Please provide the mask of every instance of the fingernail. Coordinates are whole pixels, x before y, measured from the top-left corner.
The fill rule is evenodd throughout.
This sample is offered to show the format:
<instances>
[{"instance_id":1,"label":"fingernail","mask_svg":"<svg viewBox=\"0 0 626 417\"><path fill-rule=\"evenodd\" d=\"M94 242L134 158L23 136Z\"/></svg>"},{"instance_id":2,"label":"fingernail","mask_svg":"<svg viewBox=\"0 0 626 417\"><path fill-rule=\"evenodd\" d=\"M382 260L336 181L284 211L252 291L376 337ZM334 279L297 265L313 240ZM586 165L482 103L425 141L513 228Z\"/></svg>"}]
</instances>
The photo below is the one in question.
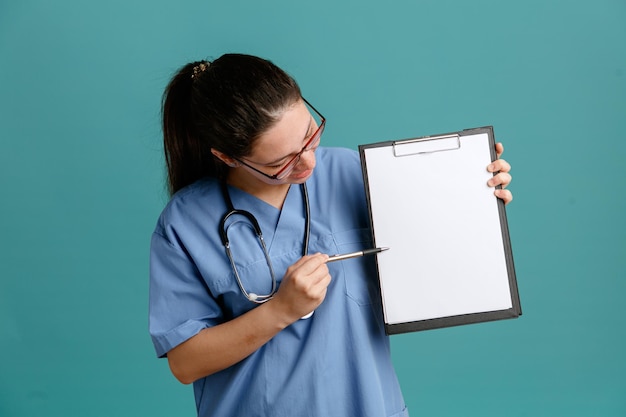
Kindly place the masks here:
<instances>
[{"instance_id":1,"label":"fingernail","mask_svg":"<svg viewBox=\"0 0 626 417\"><path fill-rule=\"evenodd\" d=\"M488 164L487 170L491 172L494 170L494 166L495 165L491 164L489 166Z\"/></svg>"}]
</instances>

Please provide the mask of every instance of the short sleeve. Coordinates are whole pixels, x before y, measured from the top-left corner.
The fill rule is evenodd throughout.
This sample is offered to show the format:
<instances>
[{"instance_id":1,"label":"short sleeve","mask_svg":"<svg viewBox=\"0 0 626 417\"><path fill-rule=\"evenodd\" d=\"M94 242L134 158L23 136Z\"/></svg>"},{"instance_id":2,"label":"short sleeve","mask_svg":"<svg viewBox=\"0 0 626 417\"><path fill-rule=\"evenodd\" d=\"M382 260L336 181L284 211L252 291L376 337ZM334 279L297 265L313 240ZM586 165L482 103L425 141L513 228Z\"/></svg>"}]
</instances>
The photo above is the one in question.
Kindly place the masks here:
<instances>
[{"instance_id":1,"label":"short sleeve","mask_svg":"<svg viewBox=\"0 0 626 417\"><path fill-rule=\"evenodd\" d=\"M168 351L192 337L204 329L223 322L222 312L218 304L209 291L203 279L194 263L184 249L171 243L165 236L155 231L152 236L150 255L149 326L152 340L158 357L165 357Z\"/></svg>"}]
</instances>

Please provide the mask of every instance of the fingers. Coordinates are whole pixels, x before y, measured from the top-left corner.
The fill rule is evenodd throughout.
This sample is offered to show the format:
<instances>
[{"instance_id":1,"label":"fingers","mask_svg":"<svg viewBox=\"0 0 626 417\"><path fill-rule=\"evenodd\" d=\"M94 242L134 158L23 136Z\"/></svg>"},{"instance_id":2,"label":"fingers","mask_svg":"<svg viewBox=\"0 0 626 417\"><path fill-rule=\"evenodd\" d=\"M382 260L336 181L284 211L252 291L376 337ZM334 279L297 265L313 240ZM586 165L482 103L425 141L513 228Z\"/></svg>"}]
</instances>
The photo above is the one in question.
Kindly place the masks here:
<instances>
[{"instance_id":1,"label":"fingers","mask_svg":"<svg viewBox=\"0 0 626 417\"><path fill-rule=\"evenodd\" d=\"M505 205L510 203L513 199L512 193L508 190L504 189L499 189L494 191L494 195L498 198L499 198L503 201Z\"/></svg>"},{"instance_id":2,"label":"fingers","mask_svg":"<svg viewBox=\"0 0 626 417\"><path fill-rule=\"evenodd\" d=\"M501 158L500 157L504 151L504 147L502 143L496 143L495 148L497 156L497 158Z\"/></svg>"},{"instance_id":3,"label":"fingers","mask_svg":"<svg viewBox=\"0 0 626 417\"><path fill-rule=\"evenodd\" d=\"M325 254L318 253L314 255L304 256L288 268L275 298L278 302L282 304L287 312L288 316L295 320L309 313L318 307L323 301L326 295L326 291L331 279L326 262L329 256Z\"/></svg>"},{"instance_id":4,"label":"fingers","mask_svg":"<svg viewBox=\"0 0 626 417\"><path fill-rule=\"evenodd\" d=\"M505 172L500 172L488 180L487 185L490 187L495 187L499 185L503 188L505 188L510 184L512 180L512 176L509 173Z\"/></svg>"},{"instance_id":5,"label":"fingers","mask_svg":"<svg viewBox=\"0 0 626 417\"><path fill-rule=\"evenodd\" d=\"M490 172L508 172L512 169L510 165L506 160L502 159L497 159L490 164L488 165L487 170Z\"/></svg>"},{"instance_id":6,"label":"fingers","mask_svg":"<svg viewBox=\"0 0 626 417\"><path fill-rule=\"evenodd\" d=\"M330 282L330 276L328 268L326 264L328 257L326 254L316 253L318 254L306 256L300 259L294 266L297 266L297 271L294 271L294 277L296 284L300 290L307 293L318 292L325 289Z\"/></svg>"},{"instance_id":7,"label":"fingers","mask_svg":"<svg viewBox=\"0 0 626 417\"><path fill-rule=\"evenodd\" d=\"M486 171L496 173L493 177L488 180L487 185L491 187L494 187L499 185L505 188L509 185L512 180L512 176L510 174L511 167L509 163L503 159L499 159L489 164Z\"/></svg>"},{"instance_id":8,"label":"fingers","mask_svg":"<svg viewBox=\"0 0 626 417\"><path fill-rule=\"evenodd\" d=\"M496 174L486 182L489 187L499 186L502 188L494 191L495 196L503 200L506 205L511 202L513 198L512 193L508 190L504 189L512 182L512 177L510 173L511 165L503 159L497 159L487 166L487 171ZM499 157L502 153L504 149L501 143L497 143L496 146L496 151Z\"/></svg>"},{"instance_id":9,"label":"fingers","mask_svg":"<svg viewBox=\"0 0 626 417\"><path fill-rule=\"evenodd\" d=\"M317 268L320 264L325 264L329 256L326 254L320 253L316 253L316 254L304 256L291 266L300 268L304 268L306 270L312 270Z\"/></svg>"},{"instance_id":10,"label":"fingers","mask_svg":"<svg viewBox=\"0 0 626 417\"><path fill-rule=\"evenodd\" d=\"M324 277L324 275L328 274L328 267L326 266L326 262L329 256L326 254L318 253L313 255L308 255L301 258L298 261L288 268L286 276L302 277L302 280L310 281L317 277L319 279Z\"/></svg>"}]
</instances>

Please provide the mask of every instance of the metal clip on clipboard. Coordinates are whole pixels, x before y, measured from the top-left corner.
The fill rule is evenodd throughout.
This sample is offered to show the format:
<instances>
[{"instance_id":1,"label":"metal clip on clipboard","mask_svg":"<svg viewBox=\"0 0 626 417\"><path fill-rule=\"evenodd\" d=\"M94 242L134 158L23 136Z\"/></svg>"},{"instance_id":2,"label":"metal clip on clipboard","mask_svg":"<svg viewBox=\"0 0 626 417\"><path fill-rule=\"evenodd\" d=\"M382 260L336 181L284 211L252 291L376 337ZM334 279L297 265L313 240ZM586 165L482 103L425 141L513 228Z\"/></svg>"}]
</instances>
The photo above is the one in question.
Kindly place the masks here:
<instances>
[{"instance_id":1,"label":"metal clip on clipboard","mask_svg":"<svg viewBox=\"0 0 626 417\"><path fill-rule=\"evenodd\" d=\"M460 135L456 134L452 134L448 135L444 135L397 141L393 142L393 152L395 157L408 156L418 154L423 154L460 149L461 145L460 139Z\"/></svg>"}]
</instances>

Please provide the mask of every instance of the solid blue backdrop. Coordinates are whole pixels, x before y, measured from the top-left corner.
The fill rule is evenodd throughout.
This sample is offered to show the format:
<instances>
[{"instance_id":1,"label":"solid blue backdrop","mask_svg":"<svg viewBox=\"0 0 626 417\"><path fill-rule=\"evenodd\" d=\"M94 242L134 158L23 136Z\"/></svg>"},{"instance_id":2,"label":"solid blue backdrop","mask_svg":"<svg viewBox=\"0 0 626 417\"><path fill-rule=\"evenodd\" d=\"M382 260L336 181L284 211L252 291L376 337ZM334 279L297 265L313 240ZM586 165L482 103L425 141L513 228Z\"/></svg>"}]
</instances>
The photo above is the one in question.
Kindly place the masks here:
<instances>
[{"instance_id":1,"label":"solid blue backdrop","mask_svg":"<svg viewBox=\"0 0 626 417\"><path fill-rule=\"evenodd\" d=\"M0 3L0 182L3 194L0 209L0 416L182 416L195 414L191 389L174 381L164 360L156 360L147 330L148 246L156 218L166 201L159 121L161 93L172 73L185 62L240 51L268 57L299 80L305 96L329 119L323 144L356 148L358 144L492 125L513 167L515 200L507 209L524 316L519 319L392 336L393 356L408 405L414 416L626 416L626 322L623 311L626 282L625 166L626 148L626 3L622 0L583 2L530 0L525 2L436 0L356 1L162 1L118 0L103 2L26 0Z\"/></svg>"}]
</instances>

